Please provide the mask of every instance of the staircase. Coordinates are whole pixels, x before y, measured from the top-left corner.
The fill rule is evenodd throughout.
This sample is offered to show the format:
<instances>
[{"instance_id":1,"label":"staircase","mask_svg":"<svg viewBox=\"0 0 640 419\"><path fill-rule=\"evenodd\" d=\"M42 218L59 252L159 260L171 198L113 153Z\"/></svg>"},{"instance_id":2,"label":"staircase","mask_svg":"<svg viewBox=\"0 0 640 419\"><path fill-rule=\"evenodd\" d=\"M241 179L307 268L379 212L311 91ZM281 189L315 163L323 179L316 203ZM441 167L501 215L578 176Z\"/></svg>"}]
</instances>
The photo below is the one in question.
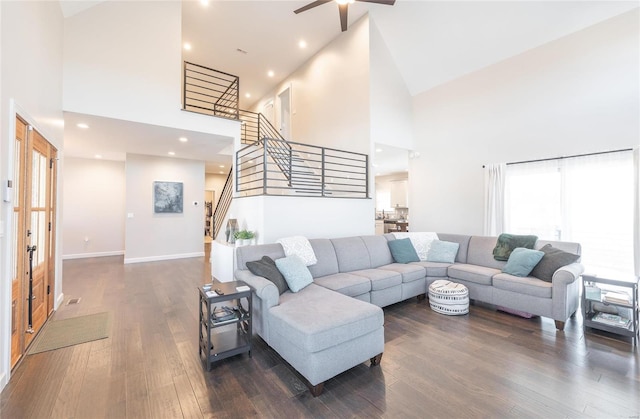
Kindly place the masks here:
<instances>
[{"instance_id":1,"label":"staircase","mask_svg":"<svg viewBox=\"0 0 640 419\"><path fill-rule=\"evenodd\" d=\"M236 152L235 173L236 192L241 196L270 195L303 196L341 198L369 198L368 179L368 155L306 144L286 141L263 114L239 109L238 104L239 78L230 74L184 61L183 88L183 110L241 121L241 143L245 146ZM219 233L232 199L233 169L229 175L219 202L214 213L213 227L214 237Z\"/></svg>"}]
</instances>

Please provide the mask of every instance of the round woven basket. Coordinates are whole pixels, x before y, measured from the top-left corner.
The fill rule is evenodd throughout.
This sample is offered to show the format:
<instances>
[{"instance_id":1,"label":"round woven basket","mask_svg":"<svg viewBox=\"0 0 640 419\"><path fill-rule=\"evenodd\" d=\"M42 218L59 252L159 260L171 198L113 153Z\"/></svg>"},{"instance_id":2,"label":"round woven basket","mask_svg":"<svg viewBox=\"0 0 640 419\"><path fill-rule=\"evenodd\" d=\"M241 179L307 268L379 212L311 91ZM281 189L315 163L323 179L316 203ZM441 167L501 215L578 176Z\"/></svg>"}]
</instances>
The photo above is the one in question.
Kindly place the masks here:
<instances>
[{"instance_id":1,"label":"round woven basket","mask_svg":"<svg viewBox=\"0 0 640 419\"><path fill-rule=\"evenodd\" d=\"M469 313L469 296L468 289L463 285L447 280L435 280L429 287L429 301L431 309L436 312L447 315L463 315Z\"/></svg>"}]
</instances>

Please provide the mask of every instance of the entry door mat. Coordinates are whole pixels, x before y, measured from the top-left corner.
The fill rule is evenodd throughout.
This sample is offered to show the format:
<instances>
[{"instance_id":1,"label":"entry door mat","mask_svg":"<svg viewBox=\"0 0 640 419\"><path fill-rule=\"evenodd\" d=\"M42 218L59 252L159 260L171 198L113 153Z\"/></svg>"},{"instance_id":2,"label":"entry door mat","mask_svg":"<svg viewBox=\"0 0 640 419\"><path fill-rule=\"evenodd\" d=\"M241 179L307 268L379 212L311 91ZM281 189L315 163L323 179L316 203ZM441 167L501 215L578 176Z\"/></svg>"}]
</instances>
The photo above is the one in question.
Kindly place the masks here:
<instances>
[{"instance_id":1,"label":"entry door mat","mask_svg":"<svg viewBox=\"0 0 640 419\"><path fill-rule=\"evenodd\" d=\"M105 338L109 336L111 317L109 312L103 312L94 314L47 322L43 329L31 346L28 352L29 355L62 348Z\"/></svg>"}]
</instances>

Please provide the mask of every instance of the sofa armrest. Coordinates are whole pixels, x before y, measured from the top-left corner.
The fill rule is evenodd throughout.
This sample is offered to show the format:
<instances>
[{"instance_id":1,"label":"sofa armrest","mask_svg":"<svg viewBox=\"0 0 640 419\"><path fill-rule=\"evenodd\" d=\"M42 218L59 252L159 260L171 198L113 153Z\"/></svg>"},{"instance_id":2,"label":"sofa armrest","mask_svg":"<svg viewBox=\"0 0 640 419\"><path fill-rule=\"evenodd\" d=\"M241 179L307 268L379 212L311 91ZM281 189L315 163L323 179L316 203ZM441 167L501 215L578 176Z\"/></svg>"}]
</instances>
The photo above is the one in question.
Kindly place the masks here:
<instances>
[{"instance_id":1,"label":"sofa armrest","mask_svg":"<svg viewBox=\"0 0 640 419\"><path fill-rule=\"evenodd\" d=\"M567 285L572 283L578 279L584 271L584 267L580 262L576 262L564 266L560 268L553 274L552 281L553 285L567 286Z\"/></svg>"},{"instance_id":2,"label":"sofa armrest","mask_svg":"<svg viewBox=\"0 0 640 419\"><path fill-rule=\"evenodd\" d=\"M275 284L267 279L263 277L252 274L249 270L235 270L234 275L236 280L244 281L246 283L254 290L254 294L265 303L265 308L269 308L278 304L279 300L279 293Z\"/></svg>"}]
</instances>

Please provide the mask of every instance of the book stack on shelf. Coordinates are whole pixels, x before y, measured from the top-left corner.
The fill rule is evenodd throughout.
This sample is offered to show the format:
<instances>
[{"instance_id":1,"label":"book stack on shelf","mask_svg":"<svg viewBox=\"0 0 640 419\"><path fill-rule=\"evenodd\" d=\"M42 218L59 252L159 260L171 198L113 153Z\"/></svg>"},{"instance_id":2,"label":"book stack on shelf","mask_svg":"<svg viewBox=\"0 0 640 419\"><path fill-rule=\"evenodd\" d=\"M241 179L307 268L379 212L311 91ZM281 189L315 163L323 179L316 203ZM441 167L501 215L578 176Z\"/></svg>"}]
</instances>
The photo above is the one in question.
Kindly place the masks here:
<instances>
[{"instance_id":1,"label":"book stack on shelf","mask_svg":"<svg viewBox=\"0 0 640 419\"><path fill-rule=\"evenodd\" d=\"M619 315L612 314L599 312L592 317L592 321L604 324L611 326L624 328L628 328L631 323L630 319L628 319Z\"/></svg>"},{"instance_id":2,"label":"book stack on shelf","mask_svg":"<svg viewBox=\"0 0 640 419\"><path fill-rule=\"evenodd\" d=\"M628 293L622 292L617 292L609 291L604 294L603 301L606 302L611 303L631 306L632 302L632 298Z\"/></svg>"}]
</instances>

